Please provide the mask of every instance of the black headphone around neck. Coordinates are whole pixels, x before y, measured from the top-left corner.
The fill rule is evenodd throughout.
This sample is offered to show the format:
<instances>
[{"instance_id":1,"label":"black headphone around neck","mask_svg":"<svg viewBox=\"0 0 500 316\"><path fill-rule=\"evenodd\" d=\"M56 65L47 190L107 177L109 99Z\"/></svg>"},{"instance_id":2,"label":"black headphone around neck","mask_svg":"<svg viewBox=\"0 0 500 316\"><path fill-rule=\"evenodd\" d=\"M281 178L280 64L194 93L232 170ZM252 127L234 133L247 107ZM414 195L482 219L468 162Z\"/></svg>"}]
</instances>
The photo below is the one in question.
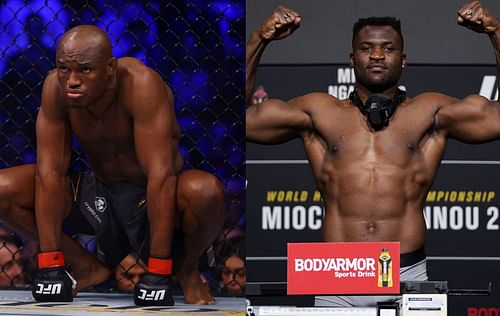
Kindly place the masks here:
<instances>
[{"instance_id":1,"label":"black headphone around neck","mask_svg":"<svg viewBox=\"0 0 500 316\"><path fill-rule=\"evenodd\" d=\"M406 92L398 88L393 99L389 98L383 94L376 93L371 95L364 104L355 90L349 94L349 98L355 106L357 106L366 117L370 124L375 130L379 130L389 125L389 121L396 109L398 105L402 103L406 98Z\"/></svg>"}]
</instances>

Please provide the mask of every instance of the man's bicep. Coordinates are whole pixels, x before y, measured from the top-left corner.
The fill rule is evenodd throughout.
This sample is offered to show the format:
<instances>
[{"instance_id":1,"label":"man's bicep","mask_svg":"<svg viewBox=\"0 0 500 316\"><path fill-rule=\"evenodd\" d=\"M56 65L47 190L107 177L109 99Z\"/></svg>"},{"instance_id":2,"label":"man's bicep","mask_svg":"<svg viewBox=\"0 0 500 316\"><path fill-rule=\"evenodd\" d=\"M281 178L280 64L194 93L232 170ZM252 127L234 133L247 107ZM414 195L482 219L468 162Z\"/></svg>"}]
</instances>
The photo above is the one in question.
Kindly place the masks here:
<instances>
[{"instance_id":1,"label":"man's bicep","mask_svg":"<svg viewBox=\"0 0 500 316\"><path fill-rule=\"evenodd\" d=\"M499 137L500 131L500 105L496 102L491 102L482 96L472 95L460 100L456 100L447 105L443 106L437 113L437 118L438 126L446 131L449 136L458 140L466 142L481 142L491 140Z\"/></svg>"},{"instance_id":2,"label":"man's bicep","mask_svg":"<svg viewBox=\"0 0 500 316\"><path fill-rule=\"evenodd\" d=\"M271 143L284 141L294 137L298 137L299 133L306 128L310 127L311 123L310 116L298 106L290 104L281 100L272 99L263 103L249 107L246 111L246 135L248 140L258 142Z\"/></svg>"}]
</instances>

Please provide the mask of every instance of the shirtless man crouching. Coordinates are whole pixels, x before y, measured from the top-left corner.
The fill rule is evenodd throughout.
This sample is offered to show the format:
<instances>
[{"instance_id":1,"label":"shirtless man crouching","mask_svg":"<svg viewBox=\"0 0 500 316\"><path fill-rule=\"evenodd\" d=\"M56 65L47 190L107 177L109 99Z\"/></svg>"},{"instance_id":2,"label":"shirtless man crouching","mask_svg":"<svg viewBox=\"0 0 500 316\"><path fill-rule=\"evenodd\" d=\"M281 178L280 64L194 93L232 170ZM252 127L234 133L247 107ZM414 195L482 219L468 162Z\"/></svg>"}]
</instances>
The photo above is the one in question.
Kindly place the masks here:
<instances>
[{"instance_id":1,"label":"shirtless man crouching","mask_svg":"<svg viewBox=\"0 0 500 316\"><path fill-rule=\"evenodd\" d=\"M33 283L33 296L40 301L70 301L77 291L102 282L109 277L110 271L133 249L148 265L148 270L136 287L134 300L137 305L173 305L170 278L174 268L183 291L185 303L214 304L214 299L201 281L198 266L199 257L221 230L224 219L224 189L215 176L199 170L182 170L183 160L178 149L180 130L175 116L172 92L157 73L134 58L113 58L111 43L106 34L96 26L82 25L65 32L57 47L56 69L50 72L44 81L40 110L36 121L37 153L37 165L28 165L0 170L0 215L14 229L40 241L39 270ZM99 262L62 232L63 223L74 231L97 235L98 243L106 253L106 263ZM69 174L72 134L76 137L89 159L92 173ZM184 233L184 250L173 265L171 254L172 238L176 226ZM66 262L72 267L71 276L65 269Z\"/></svg>"}]
</instances>

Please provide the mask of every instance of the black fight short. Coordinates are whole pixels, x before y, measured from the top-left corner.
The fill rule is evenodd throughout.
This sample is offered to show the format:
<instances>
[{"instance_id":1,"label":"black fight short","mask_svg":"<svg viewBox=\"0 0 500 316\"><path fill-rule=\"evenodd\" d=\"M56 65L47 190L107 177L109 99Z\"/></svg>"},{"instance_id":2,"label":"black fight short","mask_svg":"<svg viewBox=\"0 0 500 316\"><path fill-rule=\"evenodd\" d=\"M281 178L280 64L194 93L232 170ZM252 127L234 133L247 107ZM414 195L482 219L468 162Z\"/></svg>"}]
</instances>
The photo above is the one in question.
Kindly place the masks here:
<instances>
[{"instance_id":1,"label":"black fight short","mask_svg":"<svg viewBox=\"0 0 500 316\"><path fill-rule=\"evenodd\" d=\"M92 173L71 174L71 189L73 193L73 204L70 214L65 220L63 225L65 231L74 234L78 233L90 235L95 235L99 248L104 254L104 262L111 268L117 266L124 257L133 249L146 263L149 252L149 227L146 206L146 186L129 183L104 184L98 181Z\"/></svg>"}]
</instances>

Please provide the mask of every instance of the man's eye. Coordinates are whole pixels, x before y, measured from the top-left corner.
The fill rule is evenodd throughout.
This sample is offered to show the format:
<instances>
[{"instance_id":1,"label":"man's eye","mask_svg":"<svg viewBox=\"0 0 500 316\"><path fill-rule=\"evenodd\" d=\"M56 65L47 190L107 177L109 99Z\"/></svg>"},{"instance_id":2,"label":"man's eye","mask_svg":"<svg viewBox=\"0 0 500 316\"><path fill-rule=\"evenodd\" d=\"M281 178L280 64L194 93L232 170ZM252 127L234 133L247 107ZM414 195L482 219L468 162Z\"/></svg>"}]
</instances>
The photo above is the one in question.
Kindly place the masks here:
<instances>
[{"instance_id":1,"label":"man's eye","mask_svg":"<svg viewBox=\"0 0 500 316\"><path fill-rule=\"evenodd\" d=\"M362 46L361 49L363 51L371 51L371 47L369 46Z\"/></svg>"},{"instance_id":2,"label":"man's eye","mask_svg":"<svg viewBox=\"0 0 500 316\"><path fill-rule=\"evenodd\" d=\"M67 72L68 70L68 68L64 66L60 66L58 67L59 71L63 72Z\"/></svg>"},{"instance_id":3,"label":"man's eye","mask_svg":"<svg viewBox=\"0 0 500 316\"><path fill-rule=\"evenodd\" d=\"M84 67L81 69L83 73L87 73L91 72L91 68L89 67Z\"/></svg>"},{"instance_id":4,"label":"man's eye","mask_svg":"<svg viewBox=\"0 0 500 316\"><path fill-rule=\"evenodd\" d=\"M394 51L394 47L389 46L387 47L386 47L383 49L387 52L393 52Z\"/></svg>"}]
</instances>

